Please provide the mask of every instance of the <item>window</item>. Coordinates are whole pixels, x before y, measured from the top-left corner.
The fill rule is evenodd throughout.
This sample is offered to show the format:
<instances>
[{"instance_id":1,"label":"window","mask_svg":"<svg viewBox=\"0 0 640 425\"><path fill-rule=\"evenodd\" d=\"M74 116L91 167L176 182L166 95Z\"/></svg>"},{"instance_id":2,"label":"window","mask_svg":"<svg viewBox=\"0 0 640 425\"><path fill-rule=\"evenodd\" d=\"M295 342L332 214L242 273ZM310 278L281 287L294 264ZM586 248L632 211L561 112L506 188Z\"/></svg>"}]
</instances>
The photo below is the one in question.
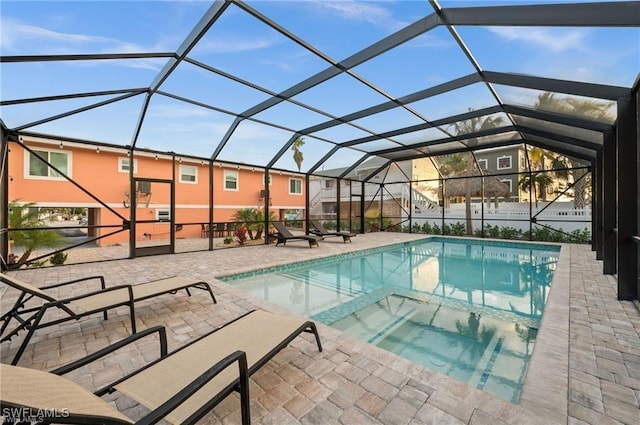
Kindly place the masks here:
<instances>
[{"instance_id":1,"label":"window","mask_svg":"<svg viewBox=\"0 0 640 425\"><path fill-rule=\"evenodd\" d=\"M512 193L512 180L510 179L502 179L499 181L507 185L509 189L509 192Z\"/></svg>"},{"instance_id":2,"label":"window","mask_svg":"<svg viewBox=\"0 0 640 425\"><path fill-rule=\"evenodd\" d=\"M291 178L290 180L289 178L289 194L302 194L302 180L300 179Z\"/></svg>"},{"instance_id":3,"label":"window","mask_svg":"<svg viewBox=\"0 0 640 425\"><path fill-rule=\"evenodd\" d=\"M479 166L481 170L488 170L488 160L486 159L478 159L477 161Z\"/></svg>"},{"instance_id":4,"label":"window","mask_svg":"<svg viewBox=\"0 0 640 425\"><path fill-rule=\"evenodd\" d=\"M196 166L188 165L180 165L179 169L180 173L179 180L182 183L186 183L197 184L197 172L198 170Z\"/></svg>"},{"instance_id":5,"label":"window","mask_svg":"<svg viewBox=\"0 0 640 425\"><path fill-rule=\"evenodd\" d=\"M64 177L53 169L50 164L68 177L71 177L71 155L69 152L51 151L40 149L35 149L31 152L25 151L25 178L36 178L47 179L64 180Z\"/></svg>"},{"instance_id":6,"label":"window","mask_svg":"<svg viewBox=\"0 0 640 425\"><path fill-rule=\"evenodd\" d=\"M166 209L157 209L156 212L156 220L158 221L167 222L171 221L171 219L170 210Z\"/></svg>"},{"instance_id":7,"label":"window","mask_svg":"<svg viewBox=\"0 0 640 425\"><path fill-rule=\"evenodd\" d=\"M527 169L526 158L524 154L521 154L520 157L520 168L523 169Z\"/></svg>"},{"instance_id":8,"label":"window","mask_svg":"<svg viewBox=\"0 0 640 425\"><path fill-rule=\"evenodd\" d=\"M325 180L325 188L333 188L335 183L335 181L333 180Z\"/></svg>"},{"instance_id":9,"label":"window","mask_svg":"<svg viewBox=\"0 0 640 425\"><path fill-rule=\"evenodd\" d=\"M511 162L512 158L510 155L506 155L497 158L497 168L498 170L505 169L510 169L512 166Z\"/></svg>"},{"instance_id":10,"label":"window","mask_svg":"<svg viewBox=\"0 0 640 425\"><path fill-rule=\"evenodd\" d=\"M224 190L231 191L237 191L238 189L238 171L226 170L224 172Z\"/></svg>"},{"instance_id":11,"label":"window","mask_svg":"<svg viewBox=\"0 0 640 425\"><path fill-rule=\"evenodd\" d=\"M118 172L123 173L129 173L130 168L130 164L131 162L129 157L119 157L118 160ZM137 172L137 159L133 159L133 173L136 174Z\"/></svg>"}]
</instances>

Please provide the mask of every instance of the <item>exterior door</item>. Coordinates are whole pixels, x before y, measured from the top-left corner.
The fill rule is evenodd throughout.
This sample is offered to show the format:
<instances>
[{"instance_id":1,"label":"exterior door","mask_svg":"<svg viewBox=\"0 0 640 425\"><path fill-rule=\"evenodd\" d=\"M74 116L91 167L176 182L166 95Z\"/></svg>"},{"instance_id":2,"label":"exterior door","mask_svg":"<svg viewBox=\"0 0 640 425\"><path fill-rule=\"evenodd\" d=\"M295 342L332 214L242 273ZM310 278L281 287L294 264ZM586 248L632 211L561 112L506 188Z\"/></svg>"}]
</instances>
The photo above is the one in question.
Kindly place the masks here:
<instances>
[{"instance_id":1,"label":"exterior door","mask_svg":"<svg viewBox=\"0 0 640 425\"><path fill-rule=\"evenodd\" d=\"M153 255L175 253L175 195L174 184L172 180L145 178L134 178L135 190L135 195L132 199L131 213L130 258Z\"/></svg>"}]
</instances>

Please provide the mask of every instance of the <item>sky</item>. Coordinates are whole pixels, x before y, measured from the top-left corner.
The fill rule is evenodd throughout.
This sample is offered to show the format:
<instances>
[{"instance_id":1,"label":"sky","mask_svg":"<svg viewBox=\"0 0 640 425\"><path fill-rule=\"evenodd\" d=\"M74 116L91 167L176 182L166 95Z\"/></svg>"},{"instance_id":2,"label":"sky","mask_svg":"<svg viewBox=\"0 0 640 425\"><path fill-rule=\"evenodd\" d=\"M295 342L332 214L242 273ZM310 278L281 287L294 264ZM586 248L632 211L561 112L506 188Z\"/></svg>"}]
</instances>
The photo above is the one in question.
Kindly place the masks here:
<instances>
[{"instance_id":1,"label":"sky","mask_svg":"<svg viewBox=\"0 0 640 425\"><path fill-rule=\"evenodd\" d=\"M428 1L393 0L375 1L257 1L245 2L316 52L309 50L232 4L188 55L190 59L238 77L263 90L248 87L183 61L160 87L160 92L211 105L217 109L204 108L159 93L152 96L136 146L209 158L237 115L329 67L329 60L338 62L434 12ZM295 131L473 73L474 67L445 27L437 27L352 69L353 76L343 73L292 98L316 110L310 110L285 101L254 116L259 122L241 121L217 159L265 166ZM2 56L104 53L174 52L213 3L206 1L1 1L0 6L0 52ZM458 27L457 32L483 70L518 73L627 87L632 87L640 69L640 28L572 28ZM2 101L26 98L111 90L143 88L149 86L168 59L117 60L10 63L0 63L0 94ZM409 105L411 110L395 109L355 122L360 128L342 125L306 136L304 171L333 148L333 143L369 136L373 132L382 132L497 104L484 84L477 84ZM143 103L140 95L29 128L27 130L123 145L130 145ZM114 95L0 107L0 116L9 128L16 128L49 117L120 96ZM442 136L442 132L434 130L390 140L380 140L361 147L369 151ZM539 94L535 91L494 86L502 101L531 106ZM365 153L351 149L341 149L325 164L326 168L349 165ZM468 1L440 0L442 8L548 2ZM290 154L276 162L276 167L297 170Z\"/></svg>"}]
</instances>

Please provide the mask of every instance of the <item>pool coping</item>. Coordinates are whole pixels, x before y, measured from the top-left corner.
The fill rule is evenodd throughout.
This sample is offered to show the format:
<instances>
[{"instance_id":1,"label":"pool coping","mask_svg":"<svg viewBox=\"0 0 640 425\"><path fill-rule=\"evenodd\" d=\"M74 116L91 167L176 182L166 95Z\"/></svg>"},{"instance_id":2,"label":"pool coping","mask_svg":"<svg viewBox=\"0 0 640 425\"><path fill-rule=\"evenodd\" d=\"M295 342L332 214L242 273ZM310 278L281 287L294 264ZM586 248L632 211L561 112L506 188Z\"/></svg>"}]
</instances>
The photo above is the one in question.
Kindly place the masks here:
<instances>
[{"instance_id":1,"label":"pool coping","mask_svg":"<svg viewBox=\"0 0 640 425\"><path fill-rule=\"evenodd\" d=\"M556 271L552 280L551 287L529 365L523 389L518 405L525 408L550 421L561 423L566 423L568 414L569 362L569 328L571 272L571 244L561 244L561 249Z\"/></svg>"}]
</instances>

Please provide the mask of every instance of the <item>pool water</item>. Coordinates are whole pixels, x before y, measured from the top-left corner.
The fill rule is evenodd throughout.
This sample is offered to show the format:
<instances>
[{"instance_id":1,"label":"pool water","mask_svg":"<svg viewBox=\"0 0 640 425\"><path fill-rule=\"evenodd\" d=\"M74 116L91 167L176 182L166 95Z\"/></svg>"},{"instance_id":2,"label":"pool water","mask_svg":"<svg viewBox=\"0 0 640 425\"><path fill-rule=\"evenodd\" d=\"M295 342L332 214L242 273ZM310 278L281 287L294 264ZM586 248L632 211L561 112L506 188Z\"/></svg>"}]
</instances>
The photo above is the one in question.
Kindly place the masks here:
<instances>
[{"instance_id":1,"label":"pool water","mask_svg":"<svg viewBox=\"0 0 640 425\"><path fill-rule=\"evenodd\" d=\"M414 242L395 245L220 278L259 297L331 326L411 360L513 402L518 400L560 251L559 246L436 237Z\"/></svg>"}]
</instances>

